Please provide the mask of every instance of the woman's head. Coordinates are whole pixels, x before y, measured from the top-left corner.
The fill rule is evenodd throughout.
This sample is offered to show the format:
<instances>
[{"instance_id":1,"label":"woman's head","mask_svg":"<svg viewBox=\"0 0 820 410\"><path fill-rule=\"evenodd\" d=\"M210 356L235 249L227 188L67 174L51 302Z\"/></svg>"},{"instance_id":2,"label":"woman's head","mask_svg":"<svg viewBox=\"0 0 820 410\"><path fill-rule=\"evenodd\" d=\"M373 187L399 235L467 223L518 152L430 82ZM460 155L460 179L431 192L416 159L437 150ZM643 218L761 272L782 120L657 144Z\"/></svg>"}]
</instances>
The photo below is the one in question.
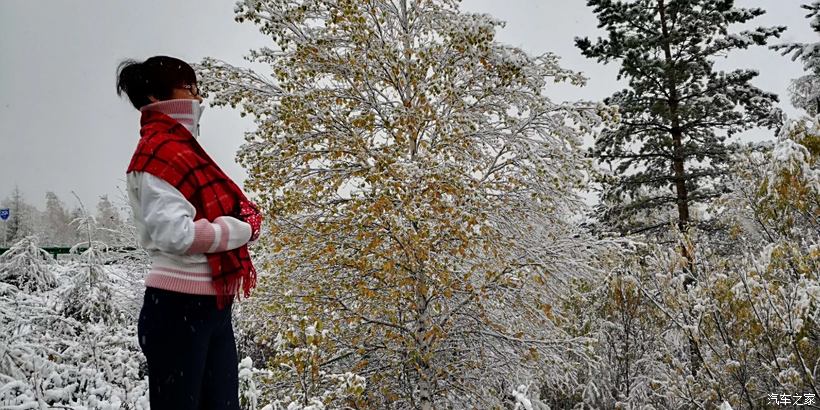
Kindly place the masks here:
<instances>
[{"instance_id":1,"label":"woman's head","mask_svg":"<svg viewBox=\"0 0 820 410\"><path fill-rule=\"evenodd\" d=\"M153 102L172 99L196 99L203 101L198 92L195 72L186 62L172 57L162 56L154 56L142 62L131 60L124 61L118 66L117 94L121 96L125 92L136 109Z\"/></svg>"}]
</instances>

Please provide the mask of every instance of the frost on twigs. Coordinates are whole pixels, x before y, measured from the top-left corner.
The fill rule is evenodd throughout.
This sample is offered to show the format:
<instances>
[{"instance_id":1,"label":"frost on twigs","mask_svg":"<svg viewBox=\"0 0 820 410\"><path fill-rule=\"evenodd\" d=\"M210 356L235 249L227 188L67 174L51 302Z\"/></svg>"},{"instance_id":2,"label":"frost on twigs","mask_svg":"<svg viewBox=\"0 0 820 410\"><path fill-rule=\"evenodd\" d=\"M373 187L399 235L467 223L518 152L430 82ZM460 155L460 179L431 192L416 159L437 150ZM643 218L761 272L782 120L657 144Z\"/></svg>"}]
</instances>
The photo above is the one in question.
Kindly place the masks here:
<instances>
[{"instance_id":1,"label":"frost on twigs","mask_svg":"<svg viewBox=\"0 0 820 410\"><path fill-rule=\"evenodd\" d=\"M57 286L57 280L51 270L55 261L51 255L39 247L37 236L27 236L12 245L10 249L0 256L0 281L14 286L21 290L28 292L49 290Z\"/></svg>"}]
</instances>

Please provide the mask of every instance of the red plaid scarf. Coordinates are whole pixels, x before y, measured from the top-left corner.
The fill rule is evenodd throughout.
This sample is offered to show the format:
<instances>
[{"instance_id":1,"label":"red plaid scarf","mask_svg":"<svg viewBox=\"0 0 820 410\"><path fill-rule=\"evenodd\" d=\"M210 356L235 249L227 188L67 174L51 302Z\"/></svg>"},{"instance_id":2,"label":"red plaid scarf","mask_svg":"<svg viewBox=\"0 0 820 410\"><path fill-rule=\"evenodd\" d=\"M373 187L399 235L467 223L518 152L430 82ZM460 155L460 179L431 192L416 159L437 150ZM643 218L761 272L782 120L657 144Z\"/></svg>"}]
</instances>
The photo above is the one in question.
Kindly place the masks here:
<instances>
[{"instance_id":1,"label":"red plaid scarf","mask_svg":"<svg viewBox=\"0 0 820 410\"><path fill-rule=\"evenodd\" d=\"M220 216L239 217L241 203L248 200L241 190L217 165L208 155L184 126L169 116L157 111L144 110L141 119L141 138L127 171L147 172L167 182L177 188L196 209L195 221L205 217L209 222ZM217 293L217 305L220 310L237 295L241 284L244 291L244 297L248 297L252 288L256 286L256 272L249 255L247 244L230 251L211 254L206 254Z\"/></svg>"}]
</instances>

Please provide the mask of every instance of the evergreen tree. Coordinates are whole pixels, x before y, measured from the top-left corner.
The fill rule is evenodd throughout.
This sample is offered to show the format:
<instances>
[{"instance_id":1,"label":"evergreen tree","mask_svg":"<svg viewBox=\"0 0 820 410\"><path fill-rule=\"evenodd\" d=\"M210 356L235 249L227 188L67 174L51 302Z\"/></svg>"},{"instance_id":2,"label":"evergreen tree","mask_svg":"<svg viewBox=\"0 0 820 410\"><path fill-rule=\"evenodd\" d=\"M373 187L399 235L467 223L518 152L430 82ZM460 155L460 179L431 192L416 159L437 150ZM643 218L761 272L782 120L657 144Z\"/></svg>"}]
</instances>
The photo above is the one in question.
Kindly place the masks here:
<instances>
[{"instance_id":1,"label":"evergreen tree","mask_svg":"<svg viewBox=\"0 0 820 410\"><path fill-rule=\"evenodd\" d=\"M620 107L622 118L618 127L604 130L596 140L591 152L597 160L614 168L614 175L605 179L599 212L604 223L622 233L662 234L673 220L685 236L691 226L709 230L711 221L697 212L726 192L730 161L739 144L726 141L737 133L759 126L776 127L782 116L774 106L778 100L776 95L762 91L749 82L759 74L755 70L738 69L727 73L714 69L714 59L735 50L764 45L773 37L779 37L786 27L762 27L730 34L730 26L746 23L766 12L758 8L747 9L734 7L734 0L589 0L587 4L592 7L608 37L593 42L586 38L576 38L576 44L585 56L606 63L616 61L621 63L618 78L628 78L629 87L614 94L606 102ZM697 248L687 239L680 244L680 252L684 265L683 289L689 289L697 280L693 250ZM690 370L696 376L703 360L699 341L688 333ZM684 322L684 329L694 323Z\"/></svg>"},{"instance_id":2,"label":"evergreen tree","mask_svg":"<svg viewBox=\"0 0 820 410\"><path fill-rule=\"evenodd\" d=\"M605 130L596 140L591 154L601 162L614 168L614 175L605 181L601 208L603 220L623 233L657 232L674 220L682 232L695 223L706 228L706 221L696 215L697 208L724 193L728 161L738 144L727 142L731 136L757 126L775 127L781 117L774 104L779 99L773 94L762 91L750 83L758 74L755 70L738 69L727 73L714 69L714 60L734 50L765 45L770 38L779 36L786 27L759 28L730 34L731 26L745 23L765 13L762 9L734 8L734 0L588 0L609 37L592 42L587 38L576 38L576 44L585 56L606 63L617 62L621 64L618 78L628 78L629 87L614 94L607 102L620 107L622 120L616 128Z\"/></svg>"},{"instance_id":3,"label":"evergreen tree","mask_svg":"<svg viewBox=\"0 0 820 410\"><path fill-rule=\"evenodd\" d=\"M58 282L50 267L55 261L51 255L39 247L36 236L29 236L18 241L11 246L9 251L0 256L0 282L9 283L26 292L47 290L56 287Z\"/></svg>"},{"instance_id":4,"label":"evergreen tree","mask_svg":"<svg viewBox=\"0 0 820 410\"><path fill-rule=\"evenodd\" d=\"M70 224L70 217L65 208L63 203L54 192L48 191L46 195L45 226L45 244L52 246L68 246L73 245L74 231Z\"/></svg>"},{"instance_id":5,"label":"evergreen tree","mask_svg":"<svg viewBox=\"0 0 820 410\"><path fill-rule=\"evenodd\" d=\"M11 244L21 240L35 233L32 215L36 210L26 202L24 196L18 187L16 186L10 197L3 201L1 208L8 208L10 213L9 217L4 223L6 243Z\"/></svg>"},{"instance_id":6,"label":"evergreen tree","mask_svg":"<svg viewBox=\"0 0 820 410\"><path fill-rule=\"evenodd\" d=\"M791 54L794 61L798 59L803 62L805 70L808 74L792 81L790 90L792 103L795 107L803 109L813 116L820 114L820 42L813 43L788 43L774 46L771 48L781 51L783 55ZM806 17L811 19L811 26L816 33L820 34L820 1L814 1L813 3L800 6L810 12Z\"/></svg>"},{"instance_id":7,"label":"evergreen tree","mask_svg":"<svg viewBox=\"0 0 820 410\"><path fill-rule=\"evenodd\" d=\"M76 206L70 213L70 225L72 229L71 232L71 238L70 242L72 245L76 245L82 242L89 242L87 231L81 226L81 221L85 219L86 215L83 206Z\"/></svg>"},{"instance_id":8,"label":"evergreen tree","mask_svg":"<svg viewBox=\"0 0 820 410\"><path fill-rule=\"evenodd\" d=\"M123 227L123 223L122 218L118 211L109 199L107 195L102 195L98 203L97 207L96 224L98 232L98 239L110 246L117 246Z\"/></svg>"}]
</instances>

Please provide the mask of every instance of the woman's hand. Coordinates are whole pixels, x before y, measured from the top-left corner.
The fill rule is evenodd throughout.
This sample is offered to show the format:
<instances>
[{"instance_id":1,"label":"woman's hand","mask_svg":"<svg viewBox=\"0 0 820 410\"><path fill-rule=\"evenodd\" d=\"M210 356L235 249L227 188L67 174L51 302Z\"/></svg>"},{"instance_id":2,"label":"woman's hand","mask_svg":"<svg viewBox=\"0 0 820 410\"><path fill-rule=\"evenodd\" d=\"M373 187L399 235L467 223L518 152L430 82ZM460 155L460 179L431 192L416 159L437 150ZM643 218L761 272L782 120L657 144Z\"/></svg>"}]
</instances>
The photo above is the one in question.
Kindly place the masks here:
<instances>
[{"instance_id":1,"label":"woman's hand","mask_svg":"<svg viewBox=\"0 0 820 410\"><path fill-rule=\"evenodd\" d=\"M249 243L257 240L259 236L263 219L257 205L249 201L242 201L240 204L240 219L252 226L251 227L252 231Z\"/></svg>"}]
</instances>

